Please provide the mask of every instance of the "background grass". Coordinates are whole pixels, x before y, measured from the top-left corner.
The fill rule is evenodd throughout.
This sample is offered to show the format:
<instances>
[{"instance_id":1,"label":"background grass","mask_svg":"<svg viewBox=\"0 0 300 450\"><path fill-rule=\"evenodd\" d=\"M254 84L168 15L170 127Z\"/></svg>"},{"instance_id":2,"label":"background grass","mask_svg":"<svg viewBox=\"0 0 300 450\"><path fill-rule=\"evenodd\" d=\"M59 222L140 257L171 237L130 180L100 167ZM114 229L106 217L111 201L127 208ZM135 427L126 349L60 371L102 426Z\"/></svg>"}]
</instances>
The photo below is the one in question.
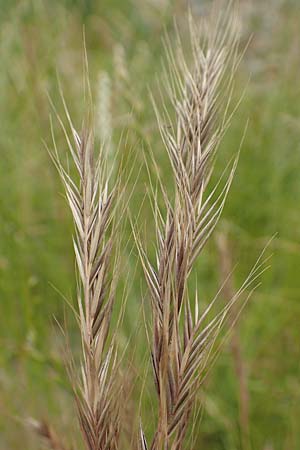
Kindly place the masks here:
<instances>
[{"instance_id":1,"label":"background grass","mask_svg":"<svg viewBox=\"0 0 300 450\"><path fill-rule=\"evenodd\" d=\"M71 221L57 176L41 141L50 142L49 107L46 91L59 106L57 72L76 123L80 123L83 111L82 90L82 31L84 23L96 109L100 74L107 72L111 85L113 145L117 146L121 129L129 130L129 144L133 144L133 153L127 157L137 159L131 183L139 173L131 203L131 211L136 214L145 196L147 179L143 155L149 157L149 144L161 166L161 175L168 184L169 167L158 138L154 116L147 92L148 83L154 88L155 74L160 72L161 39L164 28L172 32L172 15L180 17L186 8L185 1L151 0L54 1L30 0L14 1L0 0L0 56L1 60L0 143L1 154L0 173L0 443L0 449L37 449L41 445L22 423L28 417L47 418L68 438L73 435L76 423L61 351L62 338L53 317L63 322L64 306L59 291L71 298L74 293L73 262L71 243ZM299 81L300 47L299 35L300 13L298 2L273 0L267 2L253 1L241 2L242 42L253 36L239 72L236 91L238 96L247 84L245 97L226 137L218 164L220 168L238 146L248 119L249 123L235 180L218 230L226 229L230 237L234 262L238 262L233 281L238 286L270 236L277 233L272 245L272 267L263 277L261 286L253 296L239 323L242 349L249 379L251 448L265 450L296 450L300 448L300 328L300 226L300 85ZM241 448L238 420L237 385L230 349L226 345L207 383L197 448L212 450L232 450ZM141 271L135 254L128 251L124 256L133 276L122 335L125 345L132 333L141 305ZM203 301L218 289L218 254L212 240L198 266L198 284ZM141 336L135 357L135 364L141 369L147 357L145 335L138 330ZM139 221L148 223L148 238L151 243L151 207L144 201ZM76 347L75 327L70 318L71 336ZM197 10L209 3L193 1ZM58 135L58 144L65 150L63 138ZM145 411L151 405L146 394ZM127 225L125 236L130 237Z\"/></svg>"}]
</instances>

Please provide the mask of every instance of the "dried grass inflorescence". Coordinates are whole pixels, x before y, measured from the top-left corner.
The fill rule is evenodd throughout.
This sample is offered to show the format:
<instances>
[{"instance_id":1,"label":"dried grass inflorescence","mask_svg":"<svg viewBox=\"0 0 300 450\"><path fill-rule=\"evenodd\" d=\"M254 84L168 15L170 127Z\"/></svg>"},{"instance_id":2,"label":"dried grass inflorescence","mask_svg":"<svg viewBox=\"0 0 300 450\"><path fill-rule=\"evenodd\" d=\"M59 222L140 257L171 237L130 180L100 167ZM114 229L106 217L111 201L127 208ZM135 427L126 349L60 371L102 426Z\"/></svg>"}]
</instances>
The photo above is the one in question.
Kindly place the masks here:
<instances>
[{"instance_id":1,"label":"dried grass inflorescence","mask_svg":"<svg viewBox=\"0 0 300 450\"><path fill-rule=\"evenodd\" d=\"M70 373L75 395L81 429L86 445L89 450L118 448L119 430L119 392L114 335L109 333L110 323L116 288L118 257L118 251L113 252L116 229L115 211L117 202L116 197L120 198L118 182L111 190L109 186L109 175L106 165L103 149L96 153L93 132L93 119L91 115L87 117L79 135L74 126L62 95L65 112L72 138L71 140L62 119L57 116L66 138L71 156L77 175L72 177L61 161L54 139L54 150L51 155L61 177L75 226L74 251L79 276L77 292L78 300L78 313L77 318L81 334L82 350L81 376L79 381L74 366L70 364Z\"/></svg>"},{"instance_id":2,"label":"dried grass inflorescence","mask_svg":"<svg viewBox=\"0 0 300 450\"><path fill-rule=\"evenodd\" d=\"M137 233L136 238L151 298L152 322L150 334L152 338L151 349L153 372L158 399L157 429L149 447L142 428L140 432L140 449L145 450L179 450L183 448L185 436L196 397L209 365L211 352L222 325L233 305L243 292L251 286L261 269L260 261L256 264L243 285L221 311L211 315L216 298L200 313L197 292L191 294L188 289L188 281L195 262L212 233L220 217L236 169L238 154L224 171L219 181L209 188L217 151L236 107L231 106L234 75L239 62L237 31L234 16L226 14L215 20L213 26L208 22L198 27L190 16L189 25L191 49L191 62L187 59L178 33L174 49L168 37L165 42L166 53L165 86L169 102L153 102L162 140L171 164L175 187L174 201L167 193L160 181L164 197L164 211L155 198L153 203L157 238L156 251L156 265L150 261Z\"/></svg>"},{"instance_id":3,"label":"dried grass inflorescence","mask_svg":"<svg viewBox=\"0 0 300 450\"><path fill-rule=\"evenodd\" d=\"M234 77L239 61L237 32L233 16L227 12L210 23L211 18L199 26L189 17L190 49L186 54L178 33L174 51L169 38L165 39L166 63L164 77L168 101L153 102L162 141L169 157L174 179L174 195L169 196L160 181L164 202L163 211L154 193L152 200L154 206L156 233L156 264L150 261L135 226L133 230L151 298L152 322L147 325L150 344L154 380L157 394L157 426L149 445L141 425L138 442L139 450L179 450L183 448L188 427L199 388L209 367L211 353L220 330L229 312L243 292L252 286L261 270L261 259L256 263L245 282L222 309L212 314L218 294L201 313L197 293L189 290L189 278L197 258L213 232L221 214L236 169L238 154L228 166L217 183L210 187L217 150L230 122L235 109L231 104ZM119 439L122 423L120 388L117 366L119 362L114 343L115 330L110 334L111 315L115 297L118 268L116 254L112 251L117 235L115 212L120 196L119 184L110 189L105 160L106 151L94 152L93 121L91 117L87 117L80 134L74 128L67 108L63 99L71 140L62 120L58 117L66 138L77 176L73 177L62 163L54 141L54 150L51 154L62 180L75 225L74 249L79 276L78 287L78 319L82 343L82 359L80 380L71 372L81 428L87 450L115 450L120 448Z\"/></svg>"}]
</instances>

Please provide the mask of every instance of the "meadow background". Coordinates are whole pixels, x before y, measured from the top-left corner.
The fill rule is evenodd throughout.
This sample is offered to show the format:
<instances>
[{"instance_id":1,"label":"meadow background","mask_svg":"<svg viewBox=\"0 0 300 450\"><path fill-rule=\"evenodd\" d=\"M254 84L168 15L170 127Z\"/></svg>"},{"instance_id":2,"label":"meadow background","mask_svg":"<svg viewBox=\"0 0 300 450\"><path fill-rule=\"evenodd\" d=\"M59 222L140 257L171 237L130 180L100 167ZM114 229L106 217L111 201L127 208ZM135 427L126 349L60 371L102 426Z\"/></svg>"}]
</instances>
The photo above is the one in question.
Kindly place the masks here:
<instances>
[{"instance_id":1,"label":"meadow background","mask_svg":"<svg viewBox=\"0 0 300 450\"><path fill-rule=\"evenodd\" d=\"M161 175L168 185L170 170L159 138L148 92L149 85L155 92L155 78L161 71L162 37L165 30L173 33L173 16L181 18L187 7L185 0L43 0L0 0L0 152L0 449L36 450L43 445L26 424L28 418L47 419L68 442L76 441L76 448L82 448L76 436L77 425L72 397L65 372L62 350L63 339L56 321L63 324L66 307L61 295L74 299L75 288L73 255L71 242L72 224L59 179L44 147L43 140L51 144L48 92L60 112L58 77L76 124L80 124L84 109L82 81L83 24L90 67L91 86L94 94L97 140L110 139L112 159L123 129L128 137L122 148L123 155L135 162L130 180L135 189L130 201L131 214L139 214L139 225L147 224L147 237L150 243L154 236L150 204L145 199L148 177L145 163L151 148L160 166ZM222 166L239 146L247 121L249 122L235 179L217 232L227 236L232 261L236 266L232 282L238 286L270 237L277 233L271 244L271 268L261 277L262 284L252 297L238 324L238 340L247 377L247 391L249 398L249 435L243 436L239 419L239 381L234 368L234 357L229 341L225 346L205 386L201 414L195 423L200 432L195 445L195 450L296 450L300 448L300 225L300 9L298 0L240 0L241 48L252 37L238 72L235 97L239 97L246 88L244 98L224 142L217 165ZM142 273L132 241L122 254L131 279L124 322L119 336L124 346L131 338L136 343L132 366L143 372L148 356L141 319ZM212 239L197 268L199 292L203 299L212 297L220 282L220 255L216 240ZM76 326L70 315L68 320L71 340L75 348L78 341ZM194 14L203 13L210 2L193 0ZM143 409L151 412L151 381ZM56 124L58 145L64 153L66 146ZM134 391L130 415L137 411L138 395ZM125 240L130 239L130 224L124 223ZM134 390L139 392L139 377Z\"/></svg>"}]
</instances>

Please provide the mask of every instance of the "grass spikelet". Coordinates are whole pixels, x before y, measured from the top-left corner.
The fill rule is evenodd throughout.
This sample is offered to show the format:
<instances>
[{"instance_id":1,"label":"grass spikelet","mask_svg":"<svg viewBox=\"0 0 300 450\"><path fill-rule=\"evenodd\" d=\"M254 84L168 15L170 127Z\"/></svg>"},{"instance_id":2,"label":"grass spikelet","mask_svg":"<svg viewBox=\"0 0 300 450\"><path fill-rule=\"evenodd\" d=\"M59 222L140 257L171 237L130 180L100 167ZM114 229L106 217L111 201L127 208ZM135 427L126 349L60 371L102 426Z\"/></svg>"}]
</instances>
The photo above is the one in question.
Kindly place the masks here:
<instances>
[{"instance_id":1,"label":"grass spikelet","mask_svg":"<svg viewBox=\"0 0 300 450\"><path fill-rule=\"evenodd\" d=\"M171 164L175 186L174 202L163 189L165 201L164 211L159 210L158 202L154 199L155 224L157 237L156 250L156 265L152 264L137 235L136 239L151 299L152 317L152 337L151 354L154 380L158 399L157 427L149 448L153 450L182 450L196 395L208 368L211 353L220 330L232 307L245 290L251 286L261 269L259 264L255 266L239 291L233 295L224 308L211 319L210 314L218 296L200 313L197 292L190 294L188 287L188 280L194 264L218 223L237 165L238 153L217 183L209 188L215 160L220 143L229 125L235 108L230 103L236 69L239 61L237 32L234 16L228 12L197 26L190 14L189 21L191 62L187 57L178 32L175 46L167 36L165 42L166 63L164 71L164 83L168 101L162 95L160 103L153 101L160 134ZM142 428L140 434L140 450L148 448Z\"/></svg>"},{"instance_id":2,"label":"grass spikelet","mask_svg":"<svg viewBox=\"0 0 300 450\"><path fill-rule=\"evenodd\" d=\"M80 134L74 127L65 102L62 96L66 117L70 131L71 140L60 116L58 119L66 138L73 164L78 174L72 177L70 173L63 165L53 137L54 150L51 155L64 185L66 197L74 220L75 234L73 241L75 258L79 276L77 292L78 304L78 320L82 345L82 355L80 381L71 368L71 374L82 434L88 450L114 450L118 448L119 432L120 387L118 383L116 352L114 344L114 338L110 333L110 324L115 295L118 270L118 254L112 252L116 239L116 222L115 217L116 197L120 198L118 182L110 190L109 179L103 147L97 153L94 147L93 120L91 113L85 118Z\"/></svg>"}]
</instances>

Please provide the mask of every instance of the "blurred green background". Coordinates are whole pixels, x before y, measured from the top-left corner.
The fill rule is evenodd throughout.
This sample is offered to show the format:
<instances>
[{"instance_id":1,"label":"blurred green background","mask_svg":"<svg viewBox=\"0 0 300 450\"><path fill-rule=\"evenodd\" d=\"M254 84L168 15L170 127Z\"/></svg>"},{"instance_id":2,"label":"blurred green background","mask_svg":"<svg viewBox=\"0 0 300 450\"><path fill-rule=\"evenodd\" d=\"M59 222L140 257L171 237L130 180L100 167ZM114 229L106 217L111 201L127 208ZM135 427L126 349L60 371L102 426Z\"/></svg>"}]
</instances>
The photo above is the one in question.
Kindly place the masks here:
<instances>
[{"instance_id":1,"label":"blurred green background","mask_svg":"<svg viewBox=\"0 0 300 450\"><path fill-rule=\"evenodd\" d=\"M155 78L161 72L162 38L165 29L173 33L173 16L181 18L188 7L184 0L0 0L0 93L0 299L0 449L40 449L42 444L25 424L29 417L49 420L69 443L76 439L77 425L72 398L65 372L62 351L63 339L55 320L63 323L65 306L62 296L75 298L74 264L71 241L72 225L58 177L43 144L43 140L51 145L49 93L60 112L58 77L75 122L79 125L84 112L82 81L83 27L85 31L92 89L94 94L98 138L112 139L111 149L117 148L121 129L130 134L123 151L132 146L131 156L136 162L132 178L136 183L130 206L131 214L137 214L147 189L147 171L144 163L151 146L164 178L169 183L169 166L159 138L148 92L149 85L155 91ZM206 383L201 416L195 423L197 434L194 450L298 450L300 446L300 207L300 38L300 9L298 1L278 0L240 0L241 48L252 37L238 73L235 97L241 95L246 85L246 94L225 140L218 164L221 168L239 145L248 119L249 123L236 175L218 231L227 233L233 264L237 263L232 282L239 286L269 238L277 233L271 245L271 268L261 277L262 284L252 297L239 322L238 337L241 356L246 373L249 402L248 435L244 437L239 418L239 381L234 369L234 358L231 346L226 344ZM148 358L144 329L136 331L137 318L141 319L141 272L135 250L123 254L125 266L133 273L121 337L125 344L134 332L140 333L139 345L133 363L140 369ZM219 284L219 253L213 238L204 253L197 269L200 295L207 299L216 292ZM149 241L154 237L150 205L145 201L139 219L140 226L146 221ZM210 2L193 0L195 14L205 11ZM69 318L70 335L76 348L76 325ZM58 146L65 152L67 148L59 131L57 137ZM130 228L125 225L125 234L130 240ZM131 414L138 412L133 403Z\"/></svg>"}]
</instances>

